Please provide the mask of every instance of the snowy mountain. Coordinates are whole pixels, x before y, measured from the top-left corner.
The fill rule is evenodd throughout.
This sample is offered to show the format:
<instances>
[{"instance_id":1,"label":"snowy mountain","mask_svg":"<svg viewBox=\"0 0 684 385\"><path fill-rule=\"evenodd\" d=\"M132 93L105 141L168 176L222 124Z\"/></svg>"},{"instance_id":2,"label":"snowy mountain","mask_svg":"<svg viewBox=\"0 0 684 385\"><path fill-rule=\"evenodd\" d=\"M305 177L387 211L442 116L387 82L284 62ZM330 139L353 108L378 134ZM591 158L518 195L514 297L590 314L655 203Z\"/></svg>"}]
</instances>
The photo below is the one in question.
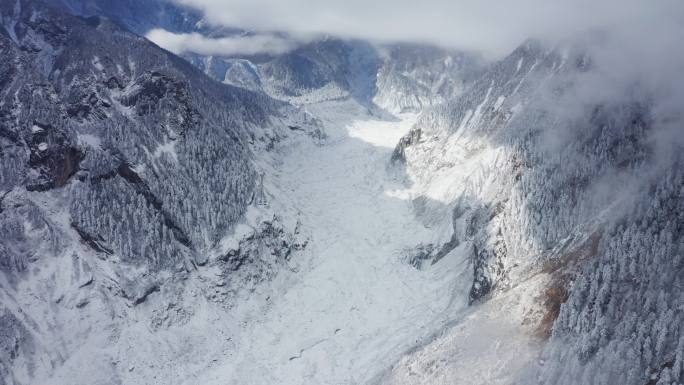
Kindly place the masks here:
<instances>
[{"instance_id":1,"label":"snowy mountain","mask_svg":"<svg viewBox=\"0 0 684 385\"><path fill-rule=\"evenodd\" d=\"M188 63L102 18L75 18L39 2L21 0L13 4L3 3L1 10L3 26L0 43L3 52L1 118L2 243L0 249L3 278L3 376L11 383L54 376L54 367L71 355L83 338L63 338L71 332L88 334L89 327L67 331L74 309L90 308L83 312L97 318L123 303L138 305L166 279L176 280L196 265L206 264L208 254L243 215L257 192L257 172L252 150L265 151L296 126L304 133L308 124L296 122L299 112L265 96L212 81ZM246 263L240 255L222 262L228 271ZM37 302L22 302L36 292ZM264 229L279 238L278 229ZM109 303L112 298L125 302ZM72 292L71 286L83 288Z\"/></svg>"},{"instance_id":2,"label":"snowy mountain","mask_svg":"<svg viewBox=\"0 0 684 385\"><path fill-rule=\"evenodd\" d=\"M453 98L461 93L477 75L482 65L481 61L475 55L462 52L450 51L431 46L410 44L397 44L383 49L382 58L377 77L376 92L373 99L376 104L394 113L409 112L419 112L428 107L442 103Z\"/></svg>"},{"instance_id":3,"label":"snowy mountain","mask_svg":"<svg viewBox=\"0 0 684 385\"><path fill-rule=\"evenodd\" d=\"M357 40L344 40L332 37L322 37L300 45L291 51L277 55L268 54L250 55L209 55L187 52L181 55L212 78L224 83L266 93L274 98L298 104L353 98L362 104L375 105L392 113L418 112L425 107L440 103L460 93L483 65L477 54L443 49L434 46L402 43L379 45ZM250 36L251 32L238 29L215 26L207 23L197 11L168 0L151 0L139 2L115 2L92 0L52 0L55 5L80 16L104 16L142 36L153 29L160 28L175 33L198 33L211 38Z\"/></svg>"},{"instance_id":4,"label":"snowy mountain","mask_svg":"<svg viewBox=\"0 0 684 385\"><path fill-rule=\"evenodd\" d=\"M362 104L379 107L392 113L419 112L425 107L440 103L460 93L483 65L476 55L447 50L431 46L410 44L374 45L361 41L349 41L327 37L302 45L290 52L275 56L243 57L222 57L188 54L187 57L207 74L222 82L255 90L261 90L274 98L298 104L306 104L351 98Z\"/></svg>"},{"instance_id":5,"label":"snowy mountain","mask_svg":"<svg viewBox=\"0 0 684 385\"><path fill-rule=\"evenodd\" d=\"M182 59L141 37L151 28L226 37L241 30L208 26L194 10L166 1L125 2L16 0L0 5L0 147L0 384L648 384L684 384L683 167L680 113L640 80L616 84L593 48L581 42L551 47L529 40L502 59L486 63L473 54L414 44L381 45L329 37L313 39L284 54L228 57L187 54Z\"/></svg>"}]
</instances>

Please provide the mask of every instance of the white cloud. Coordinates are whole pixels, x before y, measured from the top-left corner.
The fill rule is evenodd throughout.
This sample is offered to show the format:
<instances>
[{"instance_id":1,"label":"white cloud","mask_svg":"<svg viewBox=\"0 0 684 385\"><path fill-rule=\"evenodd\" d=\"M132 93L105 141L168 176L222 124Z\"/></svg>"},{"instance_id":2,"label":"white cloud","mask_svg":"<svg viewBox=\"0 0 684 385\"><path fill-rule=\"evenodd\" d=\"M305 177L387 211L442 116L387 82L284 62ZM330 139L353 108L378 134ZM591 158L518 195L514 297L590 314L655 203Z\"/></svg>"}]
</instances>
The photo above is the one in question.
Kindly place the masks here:
<instances>
[{"instance_id":1,"label":"white cloud","mask_svg":"<svg viewBox=\"0 0 684 385\"><path fill-rule=\"evenodd\" d=\"M465 49L473 49L492 55L503 55L528 38L559 40L594 29L625 27L632 25L657 25L659 21L684 14L684 2L677 0L425 0L417 1L395 0L175 0L201 10L209 22L220 25L266 31L281 31L296 35L327 34L381 41L400 41L425 42Z\"/></svg>"},{"instance_id":2,"label":"white cloud","mask_svg":"<svg viewBox=\"0 0 684 385\"><path fill-rule=\"evenodd\" d=\"M153 29L147 33L146 37L153 42L162 47L174 53L179 54L190 52L205 55L249 55L265 53L270 54L277 54L285 52L294 48L295 42L268 34L264 34L217 38L208 38L198 33L180 34L172 33L162 29Z\"/></svg>"}]
</instances>

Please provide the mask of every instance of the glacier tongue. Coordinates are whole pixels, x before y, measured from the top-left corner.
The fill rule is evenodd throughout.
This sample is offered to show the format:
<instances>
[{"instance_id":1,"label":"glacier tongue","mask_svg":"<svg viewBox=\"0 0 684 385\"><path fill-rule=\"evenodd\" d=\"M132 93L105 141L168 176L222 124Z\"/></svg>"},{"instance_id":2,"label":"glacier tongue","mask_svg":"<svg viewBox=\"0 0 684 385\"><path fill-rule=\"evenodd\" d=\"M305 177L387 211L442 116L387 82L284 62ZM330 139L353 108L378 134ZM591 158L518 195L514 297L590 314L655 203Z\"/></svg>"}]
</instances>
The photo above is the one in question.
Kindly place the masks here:
<instances>
[{"instance_id":1,"label":"glacier tongue","mask_svg":"<svg viewBox=\"0 0 684 385\"><path fill-rule=\"evenodd\" d=\"M228 359L187 383L296 384L368 383L417 343L429 337L467 305L467 293L471 269L464 253L454 252L433 268L418 270L402 259L402 251L422 243L439 243L451 230L436 231L427 227L414 215L411 202L393 197L387 192L401 187L402 180L388 168L392 149L399 137L408 131L415 119L415 115L406 115L393 122L379 120L351 102L308 105L309 110L324 121L328 138L322 146L306 140L286 148L278 168L265 181L266 191L278 198L271 200L269 209L285 217L297 218L310 240L304 252L297 257L295 274L282 273L268 285L268 307L257 306L254 300L238 304L235 310L250 321L242 324L235 350Z\"/></svg>"}]
</instances>

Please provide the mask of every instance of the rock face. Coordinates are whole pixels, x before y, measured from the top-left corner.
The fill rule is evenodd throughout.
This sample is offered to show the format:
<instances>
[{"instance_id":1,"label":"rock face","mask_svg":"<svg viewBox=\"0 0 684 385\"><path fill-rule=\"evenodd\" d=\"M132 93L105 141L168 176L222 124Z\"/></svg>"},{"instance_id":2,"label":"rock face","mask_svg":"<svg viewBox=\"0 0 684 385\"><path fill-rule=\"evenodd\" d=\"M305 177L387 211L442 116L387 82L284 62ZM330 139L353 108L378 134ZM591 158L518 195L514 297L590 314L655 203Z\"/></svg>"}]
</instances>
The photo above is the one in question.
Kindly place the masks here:
<instances>
[{"instance_id":1,"label":"rock face","mask_svg":"<svg viewBox=\"0 0 684 385\"><path fill-rule=\"evenodd\" d=\"M29 140L31 152L28 164L35 179L31 180L26 187L28 191L44 191L52 188L64 186L68 181L80 168L80 164L85 156L82 151L58 130L48 124L34 122Z\"/></svg>"},{"instance_id":2,"label":"rock face","mask_svg":"<svg viewBox=\"0 0 684 385\"><path fill-rule=\"evenodd\" d=\"M298 227L290 231L282 224L282 220L276 216L260 223L252 232L240 239L236 248L227 251L217 258L216 264L221 268L220 281L221 290L212 296L211 300L225 304L231 304L230 299L240 292L256 290L262 282L273 279L280 270L287 268L287 263L297 252L305 249L308 241L299 235Z\"/></svg>"}]
</instances>

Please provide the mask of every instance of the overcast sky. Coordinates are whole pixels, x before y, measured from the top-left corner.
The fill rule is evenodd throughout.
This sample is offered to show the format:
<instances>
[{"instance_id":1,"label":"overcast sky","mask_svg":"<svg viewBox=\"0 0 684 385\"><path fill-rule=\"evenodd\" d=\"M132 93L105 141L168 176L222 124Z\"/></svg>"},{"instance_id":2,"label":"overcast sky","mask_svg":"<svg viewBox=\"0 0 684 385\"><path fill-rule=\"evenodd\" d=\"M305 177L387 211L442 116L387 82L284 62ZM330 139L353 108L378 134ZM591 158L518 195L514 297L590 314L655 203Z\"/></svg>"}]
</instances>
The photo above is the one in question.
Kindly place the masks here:
<instances>
[{"instance_id":1,"label":"overcast sky","mask_svg":"<svg viewBox=\"0 0 684 385\"><path fill-rule=\"evenodd\" d=\"M647 31L651 28L658 28L663 21L681 23L684 15L684 1L676 0L410 0L173 0L203 11L206 21L218 25L243 28L259 32L286 32L295 37L306 39L317 34L323 34L385 42L405 41L429 43L461 49L476 50L490 57L497 57L505 54L529 37L554 41L570 38L587 31L599 29L604 30L636 28ZM196 35L193 42L200 41L205 52L225 48L230 53L240 46L225 40L217 42L202 41ZM267 33L262 41L252 41L267 46L266 51L287 49L288 45ZM158 33L157 42L169 42L166 47L176 51L185 47L182 40ZM272 44L266 38L275 39Z\"/></svg>"},{"instance_id":2,"label":"overcast sky","mask_svg":"<svg viewBox=\"0 0 684 385\"><path fill-rule=\"evenodd\" d=\"M227 56L236 54L249 55L264 53L271 54L279 54L288 51L296 46L296 42L290 39L285 39L266 33L259 34L255 35L219 38L208 38L198 33L180 34L172 33L162 29L153 29L147 33L146 38L171 51L178 54L186 52L191 52L203 55L213 55L218 54Z\"/></svg>"}]
</instances>

